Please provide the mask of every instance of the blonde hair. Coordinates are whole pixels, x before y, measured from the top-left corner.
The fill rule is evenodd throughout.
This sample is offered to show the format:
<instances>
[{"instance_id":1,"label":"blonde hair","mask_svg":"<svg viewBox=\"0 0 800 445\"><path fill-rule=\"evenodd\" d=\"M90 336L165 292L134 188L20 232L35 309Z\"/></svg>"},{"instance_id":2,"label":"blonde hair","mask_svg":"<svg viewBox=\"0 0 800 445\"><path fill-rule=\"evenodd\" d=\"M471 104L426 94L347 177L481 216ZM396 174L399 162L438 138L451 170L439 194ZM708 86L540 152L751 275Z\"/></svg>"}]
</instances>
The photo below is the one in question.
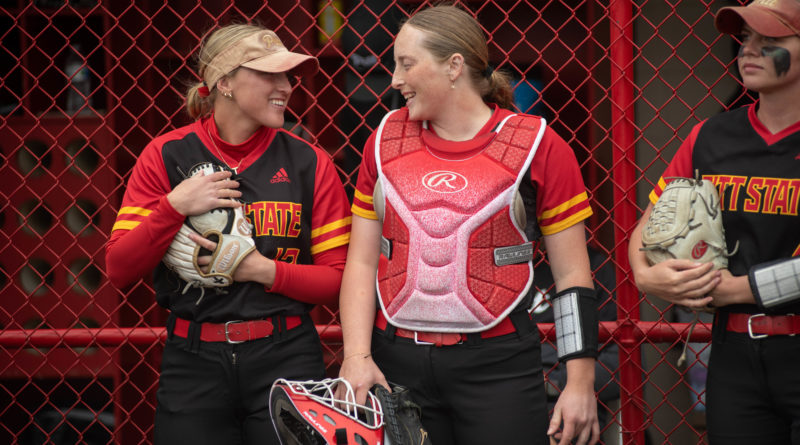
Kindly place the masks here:
<instances>
[{"instance_id":1,"label":"blonde hair","mask_svg":"<svg viewBox=\"0 0 800 445\"><path fill-rule=\"evenodd\" d=\"M231 24L216 30L208 36L198 52L196 58L196 72L200 79L204 78L206 68L216 55L241 40L256 33L266 30L266 28L252 24ZM204 98L199 94L198 89L204 86L204 82L200 81L190 85L186 94L186 111L192 118L196 119L210 115L217 92L216 85L207 85L210 94ZM235 70L227 75L234 74Z\"/></svg>"},{"instance_id":2,"label":"blonde hair","mask_svg":"<svg viewBox=\"0 0 800 445\"><path fill-rule=\"evenodd\" d=\"M513 92L508 74L491 69L489 65L489 54L487 41L479 24L475 18L463 9L450 5L437 5L420 11L409 17L402 26L409 25L425 32L426 36L422 45L441 61L445 61L453 54L460 53L464 58L470 80L485 101L497 103L501 107L510 109L513 103Z\"/></svg>"}]
</instances>

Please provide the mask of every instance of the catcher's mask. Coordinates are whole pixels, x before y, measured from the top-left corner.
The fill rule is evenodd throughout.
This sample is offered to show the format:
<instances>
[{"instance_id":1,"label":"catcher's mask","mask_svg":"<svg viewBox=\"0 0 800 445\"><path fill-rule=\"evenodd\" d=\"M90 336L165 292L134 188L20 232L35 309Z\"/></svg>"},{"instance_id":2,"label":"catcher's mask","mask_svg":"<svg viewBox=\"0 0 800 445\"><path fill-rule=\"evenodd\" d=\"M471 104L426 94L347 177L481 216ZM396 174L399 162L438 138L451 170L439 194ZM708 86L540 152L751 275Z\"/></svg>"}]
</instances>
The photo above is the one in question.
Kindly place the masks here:
<instances>
[{"instance_id":1,"label":"catcher's mask","mask_svg":"<svg viewBox=\"0 0 800 445\"><path fill-rule=\"evenodd\" d=\"M384 439L383 421L383 413L378 399L370 392L365 405L356 404L354 391L346 380L340 378L317 381L290 381L280 378L273 384L269 397L269 404L272 421L283 445L389 445ZM335 397L336 385L342 385L346 392L344 401Z\"/></svg>"}]
</instances>

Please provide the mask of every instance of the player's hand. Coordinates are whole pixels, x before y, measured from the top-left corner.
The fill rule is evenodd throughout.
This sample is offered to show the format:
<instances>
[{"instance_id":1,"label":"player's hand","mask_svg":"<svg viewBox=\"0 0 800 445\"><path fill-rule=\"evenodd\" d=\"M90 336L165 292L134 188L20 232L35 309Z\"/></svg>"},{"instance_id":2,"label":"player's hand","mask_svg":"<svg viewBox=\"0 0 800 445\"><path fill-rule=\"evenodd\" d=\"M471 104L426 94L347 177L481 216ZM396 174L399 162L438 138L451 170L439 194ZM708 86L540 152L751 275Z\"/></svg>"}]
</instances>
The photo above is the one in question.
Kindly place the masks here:
<instances>
[{"instance_id":1,"label":"player's hand","mask_svg":"<svg viewBox=\"0 0 800 445\"><path fill-rule=\"evenodd\" d=\"M600 437L600 432L597 414L597 403L592 386L584 387L577 384L571 386L569 382L557 400L547 433L550 438L551 445L556 439L558 445L568 445L572 443L579 445L592 445L597 443Z\"/></svg>"},{"instance_id":2,"label":"player's hand","mask_svg":"<svg viewBox=\"0 0 800 445\"><path fill-rule=\"evenodd\" d=\"M739 276L734 276L726 269L720 269L721 282L710 292L709 296L713 298L712 306L719 307L735 304L756 304L755 298L752 292L747 275Z\"/></svg>"},{"instance_id":3,"label":"player's hand","mask_svg":"<svg viewBox=\"0 0 800 445\"><path fill-rule=\"evenodd\" d=\"M233 274L233 280L237 282L244 282L251 281L260 283L267 287L272 287L275 278L276 268L274 261L264 256L257 250L253 250L242 259ZM203 248L211 252L215 251L217 247L217 243L196 233L190 233L189 238ZM208 271L206 267L211 263L212 257L209 255L198 256L197 263L206 274Z\"/></svg>"},{"instance_id":4,"label":"player's hand","mask_svg":"<svg viewBox=\"0 0 800 445\"><path fill-rule=\"evenodd\" d=\"M653 266L634 268L635 280L639 289L649 295L657 296L671 303L682 305L694 309L703 309L712 302L712 297L708 296L720 282L721 278L720 270L713 270L713 263L699 263L689 260L672 259L664 261Z\"/></svg>"},{"instance_id":5,"label":"player's hand","mask_svg":"<svg viewBox=\"0 0 800 445\"><path fill-rule=\"evenodd\" d=\"M386 387L391 393L391 389L383 374L375 363L370 355L365 357L366 353L364 354L345 357L339 372L339 377L343 378L349 382L355 392L356 402L360 404L365 404L368 392L376 383ZM344 394L340 392L341 388L337 388L336 395L336 399L344 399Z\"/></svg>"},{"instance_id":6,"label":"player's hand","mask_svg":"<svg viewBox=\"0 0 800 445\"><path fill-rule=\"evenodd\" d=\"M230 179L232 173L227 170L206 175L201 173L186 179L181 182L167 195L167 199L175 210L185 216L198 215L219 207L233 208L242 204L229 198L238 198L242 196L241 191L237 190L240 182Z\"/></svg>"}]
</instances>

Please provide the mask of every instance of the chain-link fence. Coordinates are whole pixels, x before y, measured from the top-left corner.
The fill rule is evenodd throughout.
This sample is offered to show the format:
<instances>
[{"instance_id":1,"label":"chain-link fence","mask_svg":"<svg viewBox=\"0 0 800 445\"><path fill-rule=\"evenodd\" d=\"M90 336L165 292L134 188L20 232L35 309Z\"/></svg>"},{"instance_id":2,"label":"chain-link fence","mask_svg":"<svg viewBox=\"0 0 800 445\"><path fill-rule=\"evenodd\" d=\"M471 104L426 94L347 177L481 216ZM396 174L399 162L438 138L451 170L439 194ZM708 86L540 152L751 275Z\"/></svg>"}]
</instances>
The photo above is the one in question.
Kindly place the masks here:
<instances>
[{"instance_id":1,"label":"chain-link fence","mask_svg":"<svg viewBox=\"0 0 800 445\"><path fill-rule=\"evenodd\" d=\"M0 188L0 443L146 443L150 441L166 312L155 304L151 284L146 279L125 290L111 287L104 272L104 246L118 211L124 185L139 152L154 136L189 122L181 107L186 86L197 79L192 59L206 30L225 23L255 21L275 30L291 49L316 55L323 69L296 86L287 115L287 127L326 149L338 167L348 193L352 195L364 141L386 111L402 105L401 98L389 87L393 65L390 45L400 19L430 2L406 0L187 1L0 0ZM489 38L493 65L513 75L516 107L523 111L543 115L577 153L595 212L589 223L590 243L600 258L593 266L608 296L603 305L612 316L601 324L601 340L614 356L602 386L613 396L601 398L605 443L697 443L703 439L703 385L709 326L703 322L694 330L687 367L675 365L689 328L686 317L677 310L637 293L627 261L627 240L653 183L693 124L724 109L749 100L728 67L735 53L734 42L713 30L713 13L730 2L706 0L547 0L458 1L477 15ZM336 375L342 347L336 307L319 307L313 313L324 342L329 374ZM552 324L540 325L549 343L553 340Z\"/></svg>"}]
</instances>

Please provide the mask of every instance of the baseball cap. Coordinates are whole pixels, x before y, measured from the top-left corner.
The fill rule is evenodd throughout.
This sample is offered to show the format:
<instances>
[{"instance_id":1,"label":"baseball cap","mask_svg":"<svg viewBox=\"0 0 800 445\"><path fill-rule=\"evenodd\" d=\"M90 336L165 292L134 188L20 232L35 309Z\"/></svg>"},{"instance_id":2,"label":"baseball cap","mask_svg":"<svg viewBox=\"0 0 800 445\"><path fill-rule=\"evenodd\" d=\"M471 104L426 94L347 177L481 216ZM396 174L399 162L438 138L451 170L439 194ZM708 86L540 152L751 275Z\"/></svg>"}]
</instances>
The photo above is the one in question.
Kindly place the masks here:
<instances>
[{"instance_id":1,"label":"baseball cap","mask_svg":"<svg viewBox=\"0 0 800 445\"><path fill-rule=\"evenodd\" d=\"M715 23L716 27L720 32L728 34L739 34L745 23L756 32L766 37L783 37L793 35L800 35L800 0L755 0L746 6L721 8L716 15Z\"/></svg>"},{"instance_id":2,"label":"baseball cap","mask_svg":"<svg viewBox=\"0 0 800 445\"><path fill-rule=\"evenodd\" d=\"M311 75L317 72L319 68L319 61L313 56L288 51L274 31L264 30L251 35L238 41L215 56L207 66L204 72L204 79L209 88L213 88L219 79L240 66L264 72L279 73L291 71L295 75Z\"/></svg>"}]
</instances>

